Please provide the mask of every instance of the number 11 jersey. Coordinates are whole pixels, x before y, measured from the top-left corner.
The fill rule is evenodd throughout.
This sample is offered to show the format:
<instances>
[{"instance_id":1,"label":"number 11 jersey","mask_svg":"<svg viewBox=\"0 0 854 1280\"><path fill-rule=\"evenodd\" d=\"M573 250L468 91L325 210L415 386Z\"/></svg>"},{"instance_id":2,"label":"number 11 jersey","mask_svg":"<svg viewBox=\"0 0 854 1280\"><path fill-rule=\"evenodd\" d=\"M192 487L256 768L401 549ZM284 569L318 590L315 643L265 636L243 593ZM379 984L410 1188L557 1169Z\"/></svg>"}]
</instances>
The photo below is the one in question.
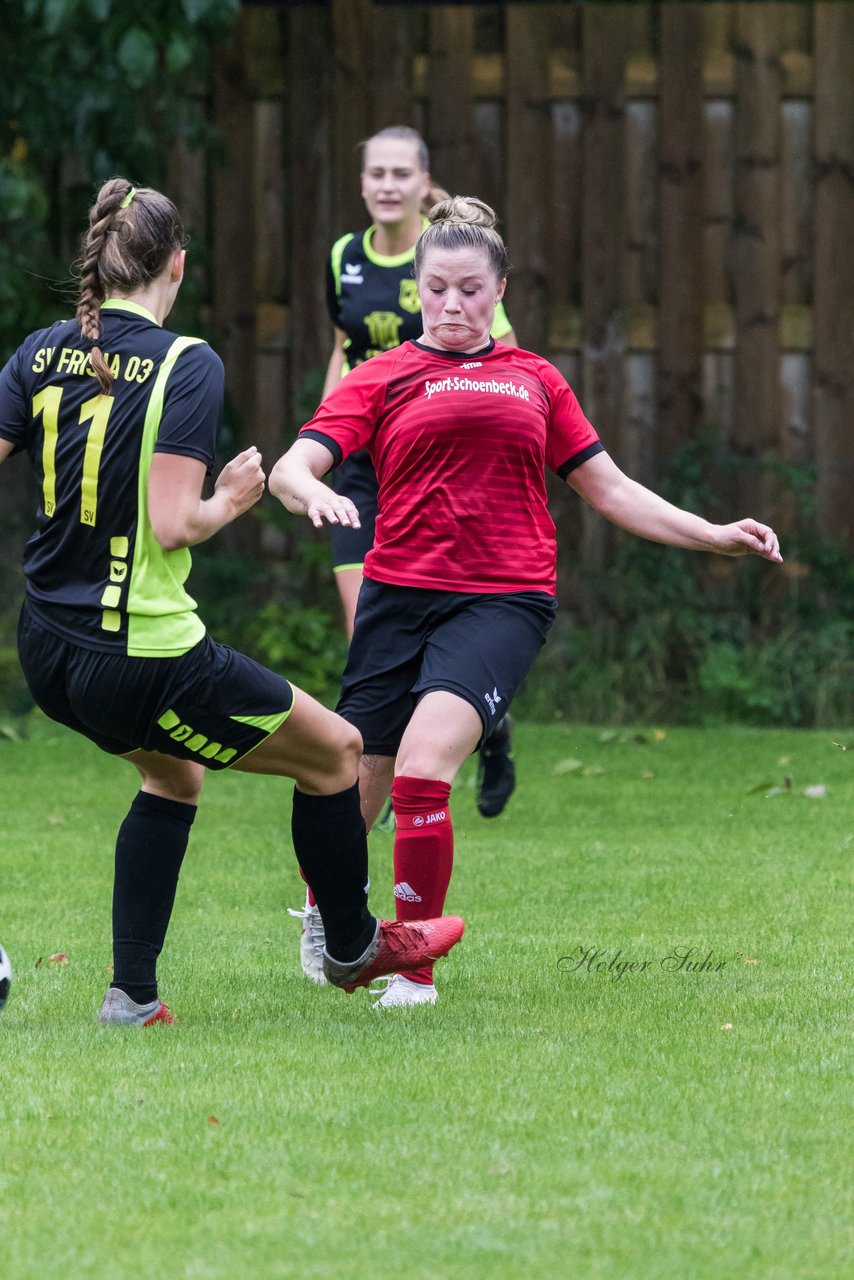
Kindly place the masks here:
<instances>
[{"instance_id":1,"label":"number 11 jersey","mask_svg":"<svg viewBox=\"0 0 854 1280\"><path fill-rule=\"evenodd\" d=\"M168 657L187 652L206 631L184 586L191 564L189 549L165 552L153 535L148 515L148 475L154 451L194 457L211 469L223 403L223 366L216 354L201 340L181 337L161 327L146 309L123 299L103 302L100 348L115 380L108 396L102 393L90 365L91 342L82 337L77 320L61 322L30 335L0 373L0 436L29 454L39 493L36 531L26 546L24 561L28 603L42 624L67 640L85 647L137 656Z\"/></svg>"}]
</instances>

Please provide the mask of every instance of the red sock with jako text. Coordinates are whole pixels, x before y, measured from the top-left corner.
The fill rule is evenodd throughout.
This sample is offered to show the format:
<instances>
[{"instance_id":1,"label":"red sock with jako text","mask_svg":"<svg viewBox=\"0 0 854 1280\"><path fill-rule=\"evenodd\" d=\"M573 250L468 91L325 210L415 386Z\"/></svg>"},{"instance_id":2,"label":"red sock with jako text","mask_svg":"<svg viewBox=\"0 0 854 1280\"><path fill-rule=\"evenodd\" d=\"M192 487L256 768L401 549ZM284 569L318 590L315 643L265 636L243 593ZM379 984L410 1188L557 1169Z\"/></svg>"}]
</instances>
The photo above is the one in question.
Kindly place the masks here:
<instances>
[{"instance_id":1,"label":"red sock with jako text","mask_svg":"<svg viewBox=\"0 0 854 1280\"><path fill-rule=\"evenodd\" d=\"M451 785L441 781L398 775L393 781L391 793L396 822L394 853L394 889L397 921L411 921L442 916L453 865L454 842L449 806ZM433 968L429 965L406 975L411 981L423 984L433 983Z\"/></svg>"}]
</instances>

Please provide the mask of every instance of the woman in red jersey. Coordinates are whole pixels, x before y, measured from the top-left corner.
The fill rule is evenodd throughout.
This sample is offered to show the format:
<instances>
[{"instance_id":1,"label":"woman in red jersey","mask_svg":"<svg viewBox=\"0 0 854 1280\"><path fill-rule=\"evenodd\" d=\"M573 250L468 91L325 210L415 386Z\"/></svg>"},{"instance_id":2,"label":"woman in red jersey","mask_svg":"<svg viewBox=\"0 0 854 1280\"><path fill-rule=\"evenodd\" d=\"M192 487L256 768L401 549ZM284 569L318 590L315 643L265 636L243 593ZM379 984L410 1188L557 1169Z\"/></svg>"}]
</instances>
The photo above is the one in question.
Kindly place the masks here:
<instances>
[{"instance_id":1,"label":"woman in red jersey","mask_svg":"<svg viewBox=\"0 0 854 1280\"><path fill-rule=\"evenodd\" d=\"M361 146L361 193L372 223L367 229L342 235L332 246L326 272L327 306L336 337L324 380L324 399L350 370L422 333L421 303L412 269L417 241L429 223L424 213L448 194L431 184L429 151L421 135L409 126L391 125L370 136ZM367 448L350 453L329 479L336 491L350 499L359 511L360 526L333 524L331 530L332 563L349 640L352 635L365 558L374 544L378 486L377 477ZM476 804L483 817L493 818L503 812L515 788L515 764L512 749L510 717L505 717L480 746ZM322 954L325 938L311 889L307 890L304 908L289 912L301 921L300 955L303 971L312 981L323 982ZM497 307L490 333L506 345L517 346L516 337L502 306ZM382 830L394 830L391 803L378 823Z\"/></svg>"},{"instance_id":2,"label":"woman in red jersey","mask_svg":"<svg viewBox=\"0 0 854 1280\"><path fill-rule=\"evenodd\" d=\"M323 388L324 399L350 369L422 332L421 302L412 271L416 243L428 223L425 213L448 194L431 184L429 151L422 137L411 127L392 125L374 134L361 146L361 193L372 223L365 231L347 233L333 244L327 268L327 305L336 336ZM360 527L333 525L331 531L333 566L348 634L351 638L365 557L373 545L378 488L376 475L367 450L357 450L346 458L330 480L336 491L350 498L360 512ZM512 759L509 718L503 719L480 748L477 806L484 818L502 813L515 787L515 767ZM508 346L519 345L509 319L500 303L492 321L491 336Z\"/></svg>"},{"instance_id":3,"label":"woman in red jersey","mask_svg":"<svg viewBox=\"0 0 854 1280\"><path fill-rule=\"evenodd\" d=\"M368 447L379 478L379 509L338 710L362 732L365 754L359 771L363 811L370 827L391 787L397 821L394 888L398 919L440 913L454 860L449 793L458 768L507 709L544 642L555 613L555 529L548 512L544 470L547 465L608 520L641 537L688 549L782 560L774 530L751 519L718 526L672 505L625 475L610 458L563 376L541 356L491 340L490 324L505 287L507 262L492 210L477 200L456 197L436 206L417 245L414 268L422 303L423 335L354 369L323 403L270 475L270 490L293 512L306 513L314 524L358 525L358 511L321 480L334 464L355 449ZM393 977L377 1006L436 1002L431 969Z\"/></svg>"}]
</instances>

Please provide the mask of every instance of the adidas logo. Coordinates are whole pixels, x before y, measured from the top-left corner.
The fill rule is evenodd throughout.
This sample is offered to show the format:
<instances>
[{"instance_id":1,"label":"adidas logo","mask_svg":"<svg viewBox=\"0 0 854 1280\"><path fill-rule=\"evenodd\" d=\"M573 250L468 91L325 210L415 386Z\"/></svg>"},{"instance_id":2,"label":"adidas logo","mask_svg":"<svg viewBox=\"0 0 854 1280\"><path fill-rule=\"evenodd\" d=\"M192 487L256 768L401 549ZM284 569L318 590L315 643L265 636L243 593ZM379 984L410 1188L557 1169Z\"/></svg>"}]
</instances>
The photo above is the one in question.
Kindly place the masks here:
<instances>
[{"instance_id":1,"label":"adidas logo","mask_svg":"<svg viewBox=\"0 0 854 1280\"><path fill-rule=\"evenodd\" d=\"M395 884L394 889L394 896L401 900L409 902L422 902L421 896L415 893L411 886L406 882L400 882Z\"/></svg>"}]
</instances>

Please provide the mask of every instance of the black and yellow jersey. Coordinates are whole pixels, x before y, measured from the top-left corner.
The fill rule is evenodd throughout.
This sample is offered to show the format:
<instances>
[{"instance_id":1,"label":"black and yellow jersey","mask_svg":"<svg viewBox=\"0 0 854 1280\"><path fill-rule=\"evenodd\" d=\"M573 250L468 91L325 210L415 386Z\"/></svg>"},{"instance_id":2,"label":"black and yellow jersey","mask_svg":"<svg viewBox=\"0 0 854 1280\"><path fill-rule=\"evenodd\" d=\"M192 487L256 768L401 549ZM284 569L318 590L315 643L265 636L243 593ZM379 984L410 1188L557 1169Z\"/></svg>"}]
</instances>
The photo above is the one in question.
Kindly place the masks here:
<instances>
[{"instance_id":1,"label":"black and yellow jersey","mask_svg":"<svg viewBox=\"0 0 854 1280\"><path fill-rule=\"evenodd\" d=\"M371 226L363 233L347 233L333 245L327 269L327 305L332 323L346 334L344 346L346 370L383 351L391 349L410 339L418 339L422 333L421 302L413 272L415 246L398 256L382 256L375 251L372 243L375 227ZM491 333L494 338L500 339L510 332L511 326L501 303L498 304Z\"/></svg>"},{"instance_id":2,"label":"black and yellow jersey","mask_svg":"<svg viewBox=\"0 0 854 1280\"><path fill-rule=\"evenodd\" d=\"M197 458L211 469L223 403L223 366L217 355L200 339L181 337L161 327L146 309L122 299L103 303L100 347L115 379L110 394L101 394L90 364L91 342L82 337L77 320L61 322L28 337L0 374L0 436L29 454L38 489L37 530L26 546L24 561L28 603L41 622L59 635L84 647L136 656L169 657L187 652L206 632L184 585L192 565L188 548L165 552L153 535L148 516L148 476L154 451Z\"/></svg>"}]
</instances>

